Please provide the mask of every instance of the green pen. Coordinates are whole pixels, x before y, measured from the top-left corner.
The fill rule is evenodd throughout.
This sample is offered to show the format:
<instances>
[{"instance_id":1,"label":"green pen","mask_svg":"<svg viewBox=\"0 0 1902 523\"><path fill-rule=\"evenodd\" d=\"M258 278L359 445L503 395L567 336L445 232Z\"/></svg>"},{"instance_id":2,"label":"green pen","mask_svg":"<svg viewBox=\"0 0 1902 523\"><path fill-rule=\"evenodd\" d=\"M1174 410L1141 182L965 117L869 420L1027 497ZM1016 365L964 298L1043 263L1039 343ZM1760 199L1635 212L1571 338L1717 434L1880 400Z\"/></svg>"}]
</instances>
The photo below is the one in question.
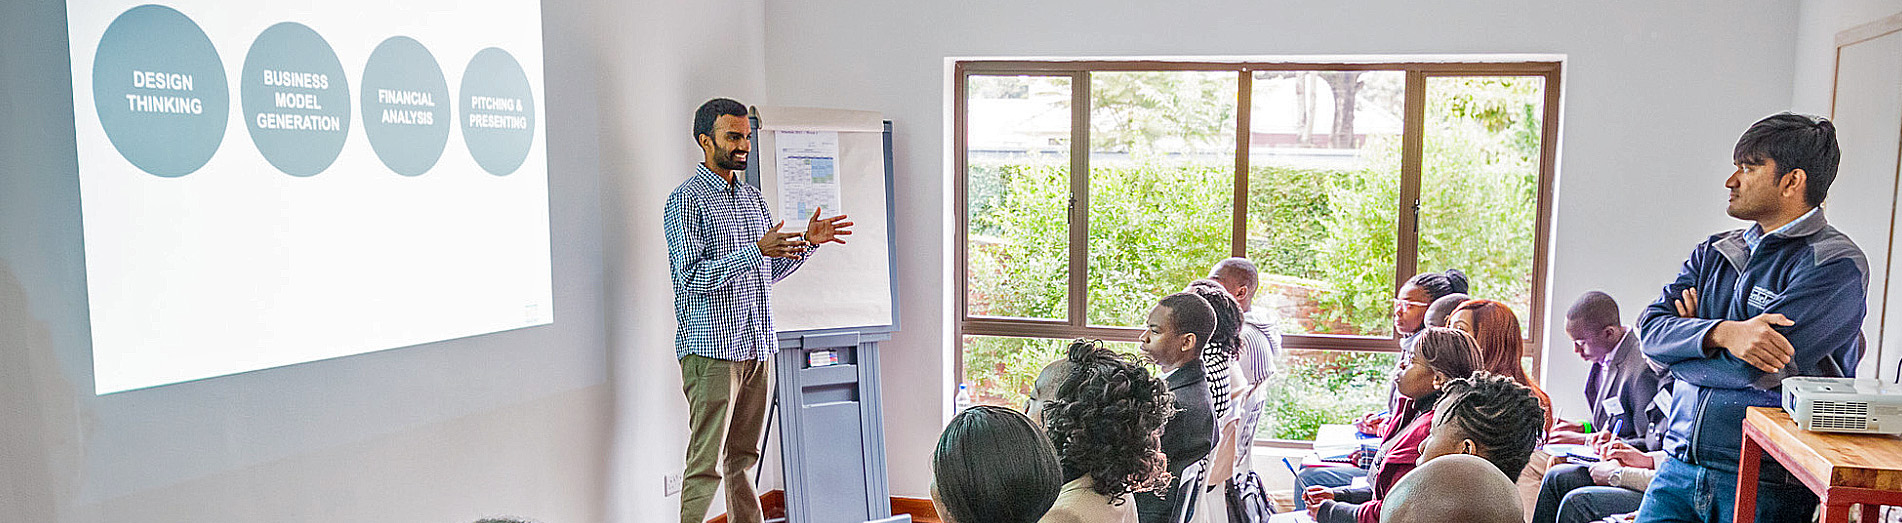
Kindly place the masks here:
<instances>
[{"instance_id":1,"label":"green pen","mask_svg":"<svg viewBox=\"0 0 1902 523\"><path fill-rule=\"evenodd\" d=\"M1583 428L1583 432L1589 434L1594 432L1592 425L1590 420L1584 420L1582 424Z\"/></svg>"}]
</instances>

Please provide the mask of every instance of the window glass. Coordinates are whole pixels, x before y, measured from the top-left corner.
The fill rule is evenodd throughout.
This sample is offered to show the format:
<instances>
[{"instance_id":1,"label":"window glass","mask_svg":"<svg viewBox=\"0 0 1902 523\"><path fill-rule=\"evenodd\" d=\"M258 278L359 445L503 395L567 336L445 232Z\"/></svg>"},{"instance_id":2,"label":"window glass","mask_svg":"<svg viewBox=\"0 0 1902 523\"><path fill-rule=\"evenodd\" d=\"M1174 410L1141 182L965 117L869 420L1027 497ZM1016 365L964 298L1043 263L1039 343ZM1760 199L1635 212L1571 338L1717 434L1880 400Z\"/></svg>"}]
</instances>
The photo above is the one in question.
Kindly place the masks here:
<instances>
[{"instance_id":1,"label":"window glass","mask_svg":"<svg viewBox=\"0 0 1902 523\"><path fill-rule=\"evenodd\" d=\"M1348 424L1365 413L1386 411L1397 354L1314 350L1285 350L1281 371L1268 386L1269 394L1256 435L1260 439L1312 440L1322 424Z\"/></svg>"},{"instance_id":2,"label":"window glass","mask_svg":"<svg viewBox=\"0 0 1902 523\"><path fill-rule=\"evenodd\" d=\"M1088 322L1093 325L1138 327L1161 297L1182 290L1192 280L1206 276L1211 265L1231 254L1234 196L1236 106L1238 73L1231 71L1092 72L1091 76L1089 214Z\"/></svg>"},{"instance_id":3,"label":"window glass","mask_svg":"<svg viewBox=\"0 0 1902 523\"><path fill-rule=\"evenodd\" d=\"M968 254L967 315L1066 320L1068 312L1069 240L1067 215L1070 195L1071 83L1070 77L1026 76L969 76L967 82L967 170Z\"/></svg>"},{"instance_id":4,"label":"window glass","mask_svg":"<svg viewBox=\"0 0 1902 523\"><path fill-rule=\"evenodd\" d=\"M1303 333L1390 336L1395 266L1405 74L1401 71L1256 71L1252 80L1249 198L1246 239L1248 257L1258 265L1262 278L1253 304L1288 333Z\"/></svg>"},{"instance_id":5,"label":"window glass","mask_svg":"<svg viewBox=\"0 0 1902 523\"><path fill-rule=\"evenodd\" d=\"M1527 324L1531 309L1543 103L1543 78L1534 76L1504 76L1496 77L1428 77L1420 216L1418 269L1423 272L1456 268L1469 275L1472 296L1505 302L1520 320L1523 335L1532 336Z\"/></svg>"}]
</instances>

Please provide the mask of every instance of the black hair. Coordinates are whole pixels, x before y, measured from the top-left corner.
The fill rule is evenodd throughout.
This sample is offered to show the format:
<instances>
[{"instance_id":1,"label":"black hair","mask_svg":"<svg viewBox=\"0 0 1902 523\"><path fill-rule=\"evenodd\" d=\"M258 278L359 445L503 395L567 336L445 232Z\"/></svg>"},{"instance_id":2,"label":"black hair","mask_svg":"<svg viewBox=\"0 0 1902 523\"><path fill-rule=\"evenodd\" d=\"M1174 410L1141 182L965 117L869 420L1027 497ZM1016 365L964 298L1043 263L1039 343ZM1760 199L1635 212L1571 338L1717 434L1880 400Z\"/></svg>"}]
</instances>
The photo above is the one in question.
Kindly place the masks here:
<instances>
[{"instance_id":1,"label":"black hair","mask_svg":"<svg viewBox=\"0 0 1902 523\"><path fill-rule=\"evenodd\" d=\"M711 136L715 122L720 116L733 116L744 118L748 116L746 106L738 101L726 98L715 98L704 103L696 110L694 123L693 134L696 140L702 135Z\"/></svg>"},{"instance_id":2,"label":"black hair","mask_svg":"<svg viewBox=\"0 0 1902 523\"><path fill-rule=\"evenodd\" d=\"M1253 262L1246 258L1238 257L1231 257L1218 262L1213 268L1211 273L1226 278L1232 276L1238 279L1236 283L1249 287L1251 295L1258 288L1259 278L1258 268Z\"/></svg>"},{"instance_id":3,"label":"black hair","mask_svg":"<svg viewBox=\"0 0 1902 523\"><path fill-rule=\"evenodd\" d=\"M939 501L955 522L1032 523L1038 521L1055 502L1064 481L1059 463L1050 441L1025 415L1009 408L982 405L972 407L954 416L942 433L932 459L933 472Z\"/></svg>"},{"instance_id":4,"label":"black hair","mask_svg":"<svg viewBox=\"0 0 1902 523\"><path fill-rule=\"evenodd\" d=\"M1819 206L1823 202L1836 175L1840 158L1840 152L1833 123L1823 118L1784 112L1759 120L1743 133L1733 150L1733 161L1742 165L1757 166L1774 161L1777 179L1795 169L1803 169L1807 175L1805 201L1809 206Z\"/></svg>"},{"instance_id":5,"label":"black hair","mask_svg":"<svg viewBox=\"0 0 1902 523\"><path fill-rule=\"evenodd\" d=\"M1479 370L1469 377L1454 380L1443 385L1435 414L1435 425L1450 424L1457 426L1466 437L1479 445L1486 458L1508 477L1516 477L1527 464L1531 453L1545 437L1545 409L1532 389L1508 377Z\"/></svg>"},{"instance_id":6,"label":"black hair","mask_svg":"<svg viewBox=\"0 0 1902 523\"><path fill-rule=\"evenodd\" d=\"M1402 358L1410 358L1416 354L1422 358L1430 369L1451 379L1470 377L1479 367L1481 360L1478 344L1472 336L1461 330L1443 327L1426 327L1419 332L1409 351L1402 354ZM1397 430L1410 424L1426 411L1434 408L1441 392L1437 391L1412 403L1413 407L1410 411L1399 413L1394 426Z\"/></svg>"},{"instance_id":7,"label":"black hair","mask_svg":"<svg viewBox=\"0 0 1902 523\"><path fill-rule=\"evenodd\" d=\"M1160 450L1161 429L1174 414L1173 398L1165 382L1152 376L1142 365L1103 346L1098 341L1077 340L1069 347L1065 361L1071 367L1043 408L1043 422L1065 472L1066 481L1087 474L1094 478L1094 491L1110 499L1112 504L1120 503L1123 494L1167 488L1171 483L1166 457Z\"/></svg>"},{"instance_id":8,"label":"black hair","mask_svg":"<svg viewBox=\"0 0 1902 523\"><path fill-rule=\"evenodd\" d=\"M1621 324L1620 316L1617 304L1611 296L1601 291L1594 290L1587 292L1575 301L1566 314L1566 319L1581 321L1586 326L1594 329L1598 329Z\"/></svg>"},{"instance_id":9,"label":"black hair","mask_svg":"<svg viewBox=\"0 0 1902 523\"><path fill-rule=\"evenodd\" d=\"M1219 282L1207 278L1195 280L1184 291L1195 293L1209 303L1215 314L1215 326L1209 337L1207 347L1215 352L1231 358L1239 357L1240 351L1240 331L1242 324L1242 315L1239 304L1226 291Z\"/></svg>"},{"instance_id":10,"label":"black hair","mask_svg":"<svg viewBox=\"0 0 1902 523\"><path fill-rule=\"evenodd\" d=\"M1447 327L1452 313L1466 301L1473 299L1469 295L1462 293L1451 293L1434 300L1428 307L1424 321L1427 327Z\"/></svg>"},{"instance_id":11,"label":"black hair","mask_svg":"<svg viewBox=\"0 0 1902 523\"><path fill-rule=\"evenodd\" d=\"M1463 294L1469 292L1469 282L1467 276L1457 269L1449 269L1444 272L1431 272L1416 274L1408 280L1407 284L1413 285L1427 291L1430 298L1428 303L1450 294L1459 293Z\"/></svg>"},{"instance_id":12,"label":"black hair","mask_svg":"<svg viewBox=\"0 0 1902 523\"><path fill-rule=\"evenodd\" d=\"M1192 292L1180 292L1163 297L1158 305L1169 309L1169 331L1173 333L1192 333L1198 336L1194 349L1198 356L1207 345L1216 327L1217 321L1215 312L1208 300Z\"/></svg>"}]
</instances>

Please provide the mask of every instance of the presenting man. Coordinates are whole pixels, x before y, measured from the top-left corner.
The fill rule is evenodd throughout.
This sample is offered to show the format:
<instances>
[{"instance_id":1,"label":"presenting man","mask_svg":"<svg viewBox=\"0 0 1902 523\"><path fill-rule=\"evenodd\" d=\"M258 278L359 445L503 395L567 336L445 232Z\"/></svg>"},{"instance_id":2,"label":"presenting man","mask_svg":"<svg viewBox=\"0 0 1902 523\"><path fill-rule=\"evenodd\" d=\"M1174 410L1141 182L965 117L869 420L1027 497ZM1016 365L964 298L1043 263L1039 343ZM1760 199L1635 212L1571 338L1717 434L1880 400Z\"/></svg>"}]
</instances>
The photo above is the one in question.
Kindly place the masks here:
<instances>
[{"instance_id":1,"label":"presenting man","mask_svg":"<svg viewBox=\"0 0 1902 523\"><path fill-rule=\"evenodd\" d=\"M1831 122L1786 112L1760 120L1742 135L1732 154L1736 169L1724 183L1730 193L1728 215L1756 223L1749 228L1716 234L1695 248L1675 279L1640 317L1643 353L1669 368L1676 381L1664 442L1668 457L1648 487L1637 521L1731 522L1736 488L1760 488L1755 522L1808 522L1818 499L1772 459L1763 460L1759 485L1737 485L1742 420L1746 406L1778 406L1781 379L1791 376L1852 377L1860 354L1858 336L1866 311L1867 261L1858 247L1826 221L1820 207L1836 174L1840 154Z\"/></svg>"},{"instance_id":2,"label":"presenting man","mask_svg":"<svg viewBox=\"0 0 1902 523\"><path fill-rule=\"evenodd\" d=\"M845 215L822 219L816 209L803 234L779 232L784 222L774 223L759 191L736 178L746 167L752 134L744 104L725 98L707 101L696 111L693 133L705 157L692 176L668 195L664 218L677 321L676 350L689 409L690 437L686 454L680 520L684 523L701 523L724 474L728 522L760 523L762 512L747 472L760 458L759 444L768 398L767 362L776 351L776 338L770 314L770 286L795 271L819 246L851 233Z\"/></svg>"}]
</instances>

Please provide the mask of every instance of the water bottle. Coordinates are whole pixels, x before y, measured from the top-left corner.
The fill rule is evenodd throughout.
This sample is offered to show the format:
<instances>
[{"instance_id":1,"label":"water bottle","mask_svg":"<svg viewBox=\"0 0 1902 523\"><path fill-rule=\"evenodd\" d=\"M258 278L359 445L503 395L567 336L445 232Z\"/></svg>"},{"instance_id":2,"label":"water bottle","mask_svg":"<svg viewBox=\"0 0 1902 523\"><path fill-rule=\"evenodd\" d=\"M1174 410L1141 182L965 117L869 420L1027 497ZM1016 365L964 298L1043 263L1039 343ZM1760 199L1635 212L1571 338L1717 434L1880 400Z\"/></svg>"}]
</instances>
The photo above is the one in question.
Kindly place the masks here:
<instances>
[{"instance_id":1,"label":"water bottle","mask_svg":"<svg viewBox=\"0 0 1902 523\"><path fill-rule=\"evenodd\" d=\"M955 396L955 412L962 412L972 406L972 397L969 385L968 383L960 383Z\"/></svg>"}]
</instances>

